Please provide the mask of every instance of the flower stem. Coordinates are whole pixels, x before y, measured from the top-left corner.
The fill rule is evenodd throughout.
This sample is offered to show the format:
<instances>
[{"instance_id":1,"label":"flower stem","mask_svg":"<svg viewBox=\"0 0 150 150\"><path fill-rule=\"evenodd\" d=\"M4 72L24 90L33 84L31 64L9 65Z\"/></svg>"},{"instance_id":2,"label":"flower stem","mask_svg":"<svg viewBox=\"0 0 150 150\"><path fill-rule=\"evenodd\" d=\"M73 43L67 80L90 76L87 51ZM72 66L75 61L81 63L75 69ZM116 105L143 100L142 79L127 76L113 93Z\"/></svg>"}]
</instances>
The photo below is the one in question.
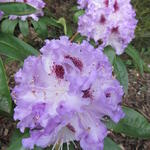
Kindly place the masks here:
<instances>
[{"instance_id":1,"label":"flower stem","mask_svg":"<svg viewBox=\"0 0 150 150\"><path fill-rule=\"evenodd\" d=\"M77 32L71 37L70 42L72 42L79 33Z\"/></svg>"}]
</instances>

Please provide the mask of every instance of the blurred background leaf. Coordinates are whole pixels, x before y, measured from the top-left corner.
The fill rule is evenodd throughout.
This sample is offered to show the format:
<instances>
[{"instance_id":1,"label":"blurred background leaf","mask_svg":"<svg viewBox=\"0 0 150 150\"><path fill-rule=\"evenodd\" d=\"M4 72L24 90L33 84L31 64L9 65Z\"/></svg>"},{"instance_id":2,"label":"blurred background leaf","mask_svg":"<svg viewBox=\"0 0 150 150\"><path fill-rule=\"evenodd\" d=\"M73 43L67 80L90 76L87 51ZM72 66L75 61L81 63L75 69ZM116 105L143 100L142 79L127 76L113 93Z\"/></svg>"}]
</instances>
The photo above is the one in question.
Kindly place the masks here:
<instances>
[{"instance_id":1,"label":"blurred background leaf","mask_svg":"<svg viewBox=\"0 0 150 150\"><path fill-rule=\"evenodd\" d=\"M67 26L65 18L62 17L58 19L57 23L61 24L63 26L64 30L64 34L67 35Z\"/></svg>"},{"instance_id":2,"label":"blurred background leaf","mask_svg":"<svg viewBox=\"0 0 150 150\"><path fill-rule=\"evenodd\" d=\"M48 31L47 26L42 20L37 21L31 20L32 23L34 27L35 32L38 33L39 37L43 38L41 39L46 39L48 35Z\"/></svg>"},{"instance_id":3,"label":"blurred background leaf","mask_svg":"<svg viewBox=\"0 0 150 150\"><path fill-rule=\"evenodd\" d=\"M143 61L140 56L139 53L133 46L129 45L126 49L125 52L133 59L135 67L139 70L139 71L142 75L144 71L143 65Z\"/></svg>"},{"instance_id":4,"label":"blurred background leaf","mask_svg":"<svg viewBox=\"0 0 150 150\"><path fill-rule=\"evenodd\" d=\"M7 78L5 73L5 69L1 58L0 59L0 113L6 113L11 114L12 112L12 102L10 93L9 88L7 82Z\"/></svg>"},{"instance_id":5,"label":"blurred background leaf","mask_svg":"<svg viewBox=\"0 0 150 150\"><path fill-rule=\"evenodd\" d=\"M138 23L135 33L135 38L132 43L136 49L140 51L141 53L142 48L149 49L150 47L150 1L148 0L131 0L131 1L136 12L136 18L138 19ZM150 59L149 62L150 64Z\"/></svg>"},{"instance_id":6,"label":"blurred background leaf","mask_svg":"<svg viewBox=\"0 0 150 150\"><path fill-rule=\"evenodd\" d=\"M19 28L21 32L23 35L24 36L26 37L29 33L29 27L27 19L26 21L19 20Z\"/></svg>"},{"instance_id":7,"label":"blurred background leaf","mask_svg":"<svg viewBox=\"0 0 150 150\"><path fill-rule=\"evenodd\" d=\"M36 9L29 5L24 3L20 3L12 2L10 3L0 3L0 10L4 12L6 16L7 15L26 15L31 14L36 12Z\"/></svg>"},{"instance_id":8,"label":"blurred background leaf","mask_svg":"<svg viewBox=\"0 0 150 150\"><path fill-rule=\"evenodd\" d=\"M16 26L18 22L18 20L12 20L6 19L2 22L1 27L1 31L4 33L13 34Z\"/></svg>"},{"instance_id":9,"label":"blurred background leaf","mask_svg":"<svg viewBox=\"0 0 150 150\"><path fill-rule=\"evenodd\" d=\"M39 53L38 51L31 46L19 39L14 36L13 36L6 34L0 33L0 54L7 56L11 58L13 58L20 61L24 61L24 59L30 55L38 55Z\"/></svg>"},{"instance_id":10,"label":"blurred background leaf","mask_svg":"<svg viewBox=\"0 0 150 150\"><path fill-rule=\"evenodd\" d=\"M23 147L22 143L22 139L28 137L29 136L29 132L27 131L26 131L23 133L22 133L17 129L16 129L13 134L10 140L10 143L8 148L6 149L9 150L27 150Z\"/></svg>"},{"instance_id":11,"label":"blurred background leaf","mask_svg":"<svg viewBox=\"0 0 150 150\"><path fill-rule=\"evenodd\" d=\"M104 139L104 150L121 150L121 148L111 139L107 137Z\"/></svg>"}]
</instances>

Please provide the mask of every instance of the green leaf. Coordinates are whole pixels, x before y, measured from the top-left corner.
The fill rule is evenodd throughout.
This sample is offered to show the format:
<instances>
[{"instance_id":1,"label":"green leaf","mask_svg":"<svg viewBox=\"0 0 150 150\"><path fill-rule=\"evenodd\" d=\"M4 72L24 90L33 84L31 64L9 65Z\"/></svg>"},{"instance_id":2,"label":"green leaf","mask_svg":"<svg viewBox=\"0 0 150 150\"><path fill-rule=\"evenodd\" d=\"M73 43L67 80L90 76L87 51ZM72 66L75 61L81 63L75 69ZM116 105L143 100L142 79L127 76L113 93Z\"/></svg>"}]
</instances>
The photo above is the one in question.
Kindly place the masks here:
<instances>
[{"instance_id":1,"label":"green leaf","mask_svg":"<svg viewBox=\"0 0 150 150\"><path fill-rule=\"evenodd\" d=\"M71 38L73 35L73 30L71 25L69 23L67 26L67 36Z\"/></svg>"},{"instance_id":2,"label":"green leaf","mask_svg":"<svg viewBox=\"0 0 150 150\"><path fill-rule=\"evenodd\" d=\"M150 68L147 64L143 62L143 66L144 72L150 73Z\"/></svg>"},{"instance_id":3,"label":"green leaf","mask_svg":"<svg viewBox=\"0 0 150 150\"><path fill-rule=\"evenodd\" d=\"M86 12L83 10L79 10L74 14L73 19L74 23L78 23L78 18Z\"/></svg>"},{"instance_id":4,"label":"green leaf","mask_svg":"<svg viewBox=\"0 0 150 150\"><path fill-rule=\"evenodd\" d=\"M8 64L13 62L14 60L15 62L15 59L8 57L6 57L3 61L4 64Z\"/></svg>"},{"instance_id":5,"label":"green leaf","mask_svg":"<svg viewBox=\"0 0 150 150\"><path fill-rule=\"evenodd\" d=\"M65 18L61 17L62 18L58 18L60 19L56 22L62 25L64 29L64 34L67 35L67 27Z\"/></svg>"},{"instance_id":6,"label":"green leaf","mask_svg":"<svg viewBox=\"0 0 150 150\"><path fill-rule=\"evenodd\" d=\"M24 134L23 134L17 129L16 129L11 138L10 144L8 148L6 149L9 150L25 150L25 148L23 148L22 143L22 139L28 137L29 136L29 132L27 131L26 130Z\"/></svg>"},{"instance_id":7,"label":"green leaf","mask_svg":"<svg viewBox=\"0 0 150 150\"><path fill-rule=\"evenodd\" d=\"M120 83L124 88L124 90L127 94L128 90L128 73L125 65L123 61L118 57L117 56L114 60L114 68L115 74L117 78L120 82Z\"/></svg>"},{"instance_id":8,"label":"green leaf","mask_svg":"<svg viewBox=\"0 0 150 150\"><path fill-rule=\"evenodd\" d=\"M132 109L127 107L123 107L123 111L125 112L125 118L121 120L118 124L115 124L113 121L109 120L106 124L108 128L108 129L112 129L114 132L118 133L122 133L128 136L140 139L150 139L150 124L145 117L136 111Z\"/></svg>"},{"instance_id":9,"label":"green leaf","mask_svg":"<svg viewBox=\"0 0 150 150\"><path fill-rule=\"evenodd\" d=\"M2 113L6 113L11 114L12 110L12 102L10 92L8 87L7 80L4 67L3 63L0 57L0 112Z\"/></svg>"},{"instance_id":10,"label":"green leaf","mask_svg":"<svg viewBox=\"0 0 150 150\"><path fill-rule=\"evenodd\" d=\"M48 35L48 31L47 26L42 20L36 21L33 20L31 21L34 27L35 31L36 32L37 32L39 36L43 39L45 39Z\"/></svg>"},{"instance_id":11,"label":"green leaf","mask_svg":"<svg viewBox=\"0 0 150 150\"><path fill-rule=\"evenodd\" d=\"M121 148L113 141L109 138L108 137L104 139L104 150L121 150Z\"/></svg>"},{"instance_id":12,"label":"green leaf","mask_svg":"<svg viewBox=\"0 0 150 150\"><path fill-rule=\"evenodd\" d=\"M70 10L71 12L75 12L79 10L78 6L73 6Z\"/></svg>"},{"instance_id":13,"label":"green leaf","mask_svg":"<svg viewBox=\"0 0 150 150\"><path fill-rule=\"evenodd\" d=\"M129 45L126 49L126 51L125 51L133 60L135 65L139 70L142 75L144 71L143 70L143 62L141 58L140 57L140 56L138 52L133 46Z\"/></svg>"},{"instance_id":14,"label":"green leaf","mask_svg":"<svg viewBox=\"0 0 150 150\"><path fill-rule=\"evenodd\" d=\"M96 41L95 43L94 39L90 39L89 43L94 47L96 48L97 46Z\"/></svg>"},{"instance_id":15,"label":"green leaf","mask_svg":"<svg viewBox=\"0 0 150 150\"><path fill-rule=\"evenodd\" d=\"M16 129L13 134L10 140L10 143L8 148L6 149L9 150L28 150L24 148L22 144L22 139L25 138L29 137L29 131L27 130L26 129L24 133L22 133L17 129ZM35 146L34 150L43 150L43 148L37 147ZM49 150L51 149L47 149L47 148L44 150Z\"/></svg>"},{"instance_id":16,"label":"green leaf","mask_svg":"<svg viewBox=\"0 0 150 150\"><path fill-rule=\"evenodd\" d=\"M30 55L38 55L39 53L38 51L31 46L19 39L13 36L1 33L0 34L0 54L2 54L20 61L24 61L24 59Z\"/></svg>"},{"instance_id":17,"label":"green leaf","mask_svg":"<svg viewBox=\"0 0 150 150\"><path fill-rule=\"evenodd\" d=\"M36 9L29 5L24 3L20 3L13 2L9 3L0 3L0 10L4 12L6 16L7 15L21 15L19 16L24 15L32 14L36 12Z\"/></svg>"},{"instance_id":18,"label":"green leaf","mask_svg":"<svg viewBox=\"0 0 150 150\"><path fill-rule=\"evenodd\" d=\"M107 47L104 49L104 53L108 56L109 60L111 63L112 65L114 62L114 60L116 56L115 52L111 47Z\"/></svg>"},{"instance_id":19,"label":"green leaf","mask_svg":"<svg viewBox=\"0 0 150 150\"><path fill-rule=\"evenodd\" d=\"M46 17L41 17L40 20L46 24L48 26L53 26L61 29L62 28L62 24L61 26L58 22L57 24L57 20L51 17L52 18Z\"/></svg>"},{"instance_id":20,"label":"green leaf","mask_svg":"<svg viewBox=\"0 0 150 150\"><path fill-rule=\"evenodd\" d=\"M12 20L6 19L2 22L1 27L1 31L4 33L13 34L16 26L18 22L18 20Z\"/></svg>"},{"instance_id":21,"label":"green leaf","mask_svg":"<svg viewBox=\"0 0 150 150\"><path fill-rule=\"evenodd\" d=\"M81 36L79 33L74 39L73 41L77 42L78 43L82 43L83 40L86 40L86 37L85 36Z\"/></svg>"},{"instance_id":22,"label":"green leaf","mask_svg":"<svg viewBox=\"0 0 150 150\"><path fill-rule=\"evenodd\" d=\"M23 35L23 36L27 36L29 34L29 30L28 21L25 21L19 20L19 26L20 30Z\"/></svg>"}]
</instances>

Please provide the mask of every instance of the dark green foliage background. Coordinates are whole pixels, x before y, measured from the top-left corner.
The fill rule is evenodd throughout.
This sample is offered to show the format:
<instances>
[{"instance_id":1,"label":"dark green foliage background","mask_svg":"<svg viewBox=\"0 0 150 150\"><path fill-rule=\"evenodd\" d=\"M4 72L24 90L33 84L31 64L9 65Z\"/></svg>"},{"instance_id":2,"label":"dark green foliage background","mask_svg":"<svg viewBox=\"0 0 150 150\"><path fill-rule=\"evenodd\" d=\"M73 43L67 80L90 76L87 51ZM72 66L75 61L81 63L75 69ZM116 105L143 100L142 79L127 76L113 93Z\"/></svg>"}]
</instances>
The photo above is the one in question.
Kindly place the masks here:
<instances>
[{"instance_id":1,"label":"dark green foliage background","mask_svg":"<svg viewBox=\"0 0 150 150\"><path fill-rule=\"evenodd\" d=\"M150 0L132 0L132 3L136 12L136 14L138 21L138 25L135 32L135 38L132 43L136 49L138 49L146 62L149 63L150 63L150 58L149 60L150 54Z\"/></svg>"}]
</instances>

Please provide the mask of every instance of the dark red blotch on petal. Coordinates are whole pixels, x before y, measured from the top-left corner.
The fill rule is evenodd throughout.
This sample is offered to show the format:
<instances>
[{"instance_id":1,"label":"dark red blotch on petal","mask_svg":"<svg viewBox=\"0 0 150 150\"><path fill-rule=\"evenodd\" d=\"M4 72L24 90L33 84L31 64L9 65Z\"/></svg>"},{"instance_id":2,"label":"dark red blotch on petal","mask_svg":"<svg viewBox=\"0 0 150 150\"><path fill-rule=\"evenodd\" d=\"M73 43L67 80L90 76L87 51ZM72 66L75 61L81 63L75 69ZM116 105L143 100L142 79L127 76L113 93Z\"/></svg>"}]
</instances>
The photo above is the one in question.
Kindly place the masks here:
<instances>
[{"instance_id":1,"label":"dark red blotch on petal","mask_svg":"<svg viewBox=\"0 0 150 150\"><path fill-rule=\"evenodd\" d=\"M100 23L104 24L106 21L106 19L104 15L101 15L100 22Z\"/></svg>"},{"instance_id":2,"label":"dark red blotch on petal","mask_svg":"<svg viewBox=\"0 0 150 150\"><path fill-rule=\"evenodd\" d=\"M75 129L74 128L71 124L67 124L67 126L66 127L71 131L75 133Z\"/></svg>"},{"instance_id":3,"label":"dark red blotch on petal","mask_svg":"<svg viewBox=\"0 0 150 150\"><path fill-rule=\"evenodd\" d=\"M109 0L105 0L105 2L104 2L106 6L107 8L109 4Z\"/></svg>"},{"instance_id":4,"label":"dark red blotch on petal","mask_svg":"<svg viewBox=\"0 0 150 150\"><path fill-rule=\"evenodd\" d=\"M114 8L115 12L119 10L119 8L117 0L116 0L114 6Z\"/></svg>"},{"instance_id":5,"label":"dark red blotch on petal","mask_svg":"<svg viewBox=\"0 0 150 150\"><path fill-rule=\"evenodd\" d=\"M83 65L82 61L78 58L69 56L68 54L66 57L65 55L65 58L70 59L77 68L81 71L82 71Z\"/></svg>"},{"instance_id":6,"label":"dark red blotch on petal","mask_svg":"<svg viewBox=\"0 0 150 150\"><path fill-rule=\"evenodd\" d=\"M24 3L28 2L26 1L28 0L24 0Z\"/></svg>"},{"instance_id":7,"label":"dark red blotch on petal","mask_svg":"<svg viewBox=\"0 0 150 150\"><path fill-rule=\"evenodd\" d=\"M106 94L106 98L110 98L111 97L111 93L106 93L105 96Z\"/></svg>"},{"instance_id":8,"label":"dark red blotch on petal","mask_svg":"<svg viewBox=\"0 0 150 150\"><path fill-rule=\"evenodd\" d=\"M111 30L112 33L118 33L118 27L113 27Z\"/></svg>"},{"instance_id":9,"label":"dark red blotch on petal","mask_svg":"<svg viewBox=\"0 0 150 150\"><path fill-rule=\"evenodd\" d=\"M91 92L90 89L90 88L86 90L82 90L83 94L83 96L81 97L86 98L91 98L92 100L92 96L93 97Z\"/></svg>"},{"instance_id":10,"label":"dark red blotch on petal","mask_svg":"<svg viewBox=\"0 0 150 150\"><path fill-rule=\"evenodd\" d=\"M63 79L64 77L65 72L63 66L61 65L55 65L54 69L55 71L55 75L56 73L57 78Z\"/></svg>"}]
</instances>

